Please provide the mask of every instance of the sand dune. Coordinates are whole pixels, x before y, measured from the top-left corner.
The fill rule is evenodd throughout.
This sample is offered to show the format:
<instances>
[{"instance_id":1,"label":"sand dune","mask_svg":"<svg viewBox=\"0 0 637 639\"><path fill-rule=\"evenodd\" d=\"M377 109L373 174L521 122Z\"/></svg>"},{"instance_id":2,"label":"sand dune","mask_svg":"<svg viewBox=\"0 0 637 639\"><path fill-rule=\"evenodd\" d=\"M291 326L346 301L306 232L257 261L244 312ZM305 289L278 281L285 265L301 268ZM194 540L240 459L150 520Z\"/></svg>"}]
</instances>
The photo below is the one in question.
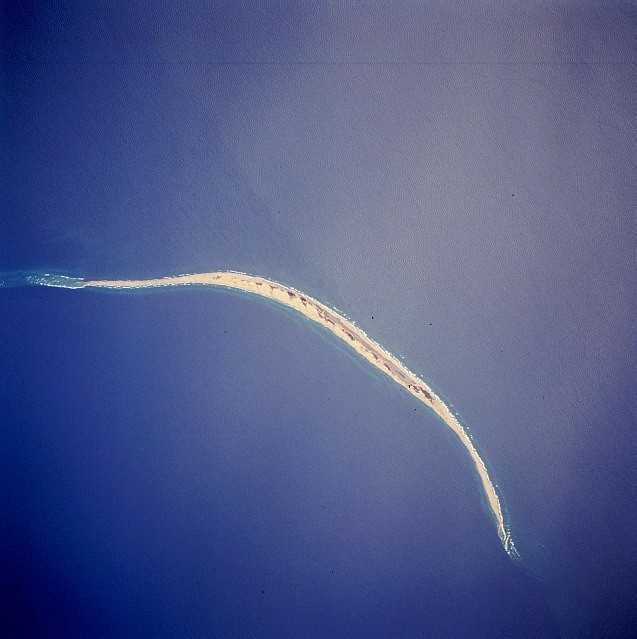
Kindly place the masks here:
<instances>
[{"instance_id":1,"label":"sand dune","mask_svg":"<svg viewBox=\"0 0 637 639\"><path fill-rule=\"evenodd\" d=\"M507 553L512 557L517 557L515 547L504 521L501 505L494 486L489 476L485 465L468 435L450 410L427 384L410 371L398 360L342 315L301 292L285 285L263 278L235 272L212 272L142 280L76 280L69 288L93 288L126 289L161 287L184 285L212 285L241 290L271 299L296 310L312 320L324 326L350 346L373 365L406 389L416 398L435 412L458 437L469 453L479 475L490 508L496 523L498 534Z\"/></svg>"}]
</instances>

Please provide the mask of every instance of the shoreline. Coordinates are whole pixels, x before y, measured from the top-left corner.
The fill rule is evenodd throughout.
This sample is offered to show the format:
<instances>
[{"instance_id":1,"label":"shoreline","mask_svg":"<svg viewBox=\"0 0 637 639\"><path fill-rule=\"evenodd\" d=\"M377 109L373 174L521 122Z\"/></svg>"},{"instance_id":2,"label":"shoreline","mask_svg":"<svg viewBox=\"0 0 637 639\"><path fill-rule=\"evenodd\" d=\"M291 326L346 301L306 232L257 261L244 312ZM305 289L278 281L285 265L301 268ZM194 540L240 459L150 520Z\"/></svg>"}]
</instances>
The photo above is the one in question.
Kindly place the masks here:
<instances>
[{"instance_id":1,"label":"shoreline","mask_svg":"<svg viewBox=\"0 0 637 639\"><path fill-rule=\"evenodd\" d=\"M467 450L479 475L482 487L496 524L498 535L505 550L510 557L518 558L517 552L505 523L500 501L485 465L467 433L453 414L451 410L430 387L389 352L384 349L351 321L338 312L296 289L265 278L232 271L220 271L210 273L188 274L158 278L134 280L85 280L78 278L66 278L47 274L32 283L67 288L135 289L195 285L209 285L239 290L273 300L298 312L329 330L378 369L404 388L412 395L437 414L456 435Z\"/></svg>"}]
</instances>

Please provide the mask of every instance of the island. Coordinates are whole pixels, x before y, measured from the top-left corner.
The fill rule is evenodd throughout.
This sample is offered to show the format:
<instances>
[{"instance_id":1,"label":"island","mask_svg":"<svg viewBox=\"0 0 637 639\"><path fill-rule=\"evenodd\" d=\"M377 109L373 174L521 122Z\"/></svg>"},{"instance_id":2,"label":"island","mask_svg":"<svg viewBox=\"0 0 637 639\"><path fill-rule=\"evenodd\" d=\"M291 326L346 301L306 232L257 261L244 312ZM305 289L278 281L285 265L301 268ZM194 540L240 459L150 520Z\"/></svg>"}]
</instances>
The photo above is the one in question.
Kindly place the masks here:
<instances>
[{"instance_id":1,"label":"island","mask_svg":"<svg viewBox=\"0 0 637 639\"><path fill-rule=\"evenodd\" d=\"M491 512L495 521L499 537L505 550L510 557L517 558L517 552L504 518L500 501L485 465L468 434L447 406L425 382L412 372L394 356L384 349L351 321L335 310L328 307L303 292L269 279L233 271L222 271L209 273L187 274L152 279L126 280L89 280L47 274L31 279L30 283L67 288L118 289L143 289L161 287L196 285L207 285L239 290L267 298L298 311L309 319L323 326L346 343L361 356L405 389L418 400L436 413L440 418L457 436L470 455L477 471Z\"/></svg>"}]
</instances>

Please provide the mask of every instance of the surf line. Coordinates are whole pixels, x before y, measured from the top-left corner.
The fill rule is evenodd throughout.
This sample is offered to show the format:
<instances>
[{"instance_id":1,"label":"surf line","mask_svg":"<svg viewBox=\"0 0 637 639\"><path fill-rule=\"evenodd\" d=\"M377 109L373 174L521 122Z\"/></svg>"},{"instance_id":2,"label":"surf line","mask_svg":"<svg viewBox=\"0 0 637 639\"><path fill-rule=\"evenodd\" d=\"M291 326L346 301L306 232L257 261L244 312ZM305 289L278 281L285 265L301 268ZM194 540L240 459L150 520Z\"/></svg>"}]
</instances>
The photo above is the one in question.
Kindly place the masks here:
<instances>
[{"instance_id":1,"label":"surf line","mask_svg":"<svg viewBox=\"0 0 637 639\"><path fill-rule=\"evenodd\" d=\"M428 385L347 318L313 298L293 288L265 278L234 271L221 271L208 273L188 274L151 279L129 280L88 280L47 274L30 278L30 283L66 288L117 289L139 289L191 285L208 285L240 290L270 299L295 310L329 330L377 368L405 389L439 416L442 420L457 436L468 452L477 470L490 509L496 524L499 537L506 552L512 558L518 557L509 529L505 523L501 504L494 485L490 478L485 464L476 449L468 434L447 406Z\"/></svg>"}]
</instances>

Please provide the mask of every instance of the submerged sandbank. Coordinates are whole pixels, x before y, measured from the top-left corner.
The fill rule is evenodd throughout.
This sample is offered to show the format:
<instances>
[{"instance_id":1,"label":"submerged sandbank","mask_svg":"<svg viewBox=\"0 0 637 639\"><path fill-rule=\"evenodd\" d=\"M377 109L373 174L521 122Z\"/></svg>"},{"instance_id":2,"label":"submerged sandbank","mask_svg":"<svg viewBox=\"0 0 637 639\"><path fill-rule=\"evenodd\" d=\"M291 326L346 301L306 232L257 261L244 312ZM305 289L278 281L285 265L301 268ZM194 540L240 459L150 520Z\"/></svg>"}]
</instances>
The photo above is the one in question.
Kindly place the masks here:
<instances>
[{"instance_id":1,"label":"submerged sandbank","mask_svg":"<svg viewBox=\"0 0 637 639\"><path fill-rule=\"evenodd\" d=\"M46 274L33 283L70 288L134 289L188 285L211 285L241 290L274 300L297 311L325 327L345 342L369 362L407 390L417 399L434 411L458 437L468 452L475 466L497 527L498 534L505 550L512 557L517 557L517 553L504 519L500 501L485 465L467 433L446 405L426 383L409 370L396 358L371 339L359 328L339 313L300 291L268 279L235 272L229 271L182 275L153 279L131 280L83 280L79 278L62 278Z\"/></svg>"}]
</instances>

